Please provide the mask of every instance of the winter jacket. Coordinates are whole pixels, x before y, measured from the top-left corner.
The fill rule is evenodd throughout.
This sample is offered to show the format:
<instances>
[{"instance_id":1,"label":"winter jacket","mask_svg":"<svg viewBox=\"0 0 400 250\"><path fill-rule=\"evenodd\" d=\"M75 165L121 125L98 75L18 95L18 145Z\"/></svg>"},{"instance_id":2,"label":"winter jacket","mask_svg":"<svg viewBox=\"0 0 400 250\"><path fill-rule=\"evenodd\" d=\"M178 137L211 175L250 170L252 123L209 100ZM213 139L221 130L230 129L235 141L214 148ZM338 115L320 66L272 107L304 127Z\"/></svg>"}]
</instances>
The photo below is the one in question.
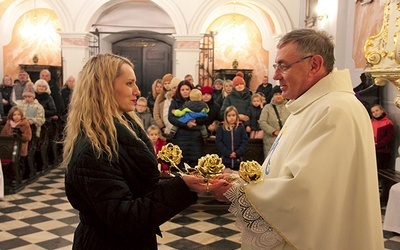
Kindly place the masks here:
<instances>
[{"instance_id":1,"label":"winter jacket","mask_svg":"<svg viewBox=\"0 0 400 250\"><path fill-rule=\"evenodd\" d=\"M27 156L28 154L28 144L32 137L32 133L30 125L28 121L24 118L14 127L19 129L21 133L21 149L20 156ZM10 120L7 120L7 121L3 128L1 132L1 135L13 135L13 128L11 125Z\"/></svg>"},{"instance_id":2,"label":"winter jacket","mask_svg":"<svg viewBox=\"0 0 400 250\"><path fill-rule=\"evenodd\" d=\"M245 114L249 117L249 120L245 122L245 126L250 126L250 127L252 131L256 131L261 130L259 123L259 121L262 109L260 106L256 107L252 105L250 105L247 110Z\"/></svg>"},{"instance_id":3,"label":"winter jacket","mask_svg":"<svg viewBox=\"0 0 400 250\"><path fill-rule=\"evenodd\" d=\"M226 96L223 102L220 113L221 117L224 117L224 113L227 107L230 106L235 106L239 114L246 114L247 108L250 106L252 93L247 87L243 91L239 92L234 89L232 91L228 96Z\"/></svg>"},{"instance_id":4,"label":"winter jacket","mask_svg":"<svg viewBox=\"0 0 400 250\"><path fill-rule=\"evenodd\" d=\"M45 117L44 110L42 106L38 101L37 99L34 99L33 103L28 103L24 100L17 100L17 104L21 109L29 123L29 120L32 120L36 128L35 137L40 137L41 130L41 126L45 123Z\"/></svg>"},{"instance_id":5,"label":"winter jacket","mask_svg":"<svg viewBox=\"0 0 400 250\"><path fill-rule=\"evenodd\" d=\"M376 152L381 153L391 153L392 149L395 132L393 123L392 122L387 116L388 115L384 114L385 115L379 118L372 118L372 125L373 127L375 144Z\"/></svg>"},{"instance_id":6,"label":"winter jacket","mask_svg":"<svg viewBox=\"0 0 400 250\"><path fill-rule=\"evenodd\" d=\"M223 163L225 166L235 170L238 170L241 161L243 157L248 144L248 139L247 134L245 130L245 127L241 124L235 127L230 131L226 130L222 123L217 130L215 143L218 150L218 154L222 159ZM235 152L237 157L233 159L229 157L232 152Z\"/></svg>"},{"instance_id":7,"label":"winter jacket","mask_svg":"<svg viewBox=\"0 0 400 250\"><path fill-rule=\"evenodd\" d=\"M161 138L158 138L155 145L153 146L157 157L159 151L161 150L163 146L167 144L166 141ZM161 171L164 172L168 172L169 170L169 165L168 165L160 159L157 158L158 163L161 164Z\"/></svg>"},{"instance_id":8,"label":"winter jacket","mask_svg":"<svg viewBox=\"0 0 400 250\"><path fill-rule=\"evenodd\" d=\"M152 125L157 125L152 116L150 112L148 111L141 112L143 113L136 112L136 115L142 120L143 126L145 129L146 131L148 127Z\"/></svg>"},{"instance_id":9,"label":"winter jacket","mask_svg":"<svg viewBox=\"0 0 400 250\"><path fill-rule=\"evenodd\" d=\"M42 106L45 112L45 116L46 122L50 122L52 121L51 117L55 115L57 115L57 111L56 106L52 97L52 96L45 92L43 93L36 93L36 98L38 101Z\"/></svg>"},{"instance_id":10,"label":"winter jacket","mask_svg":"<svg viewBox=\"0 0 400 250\"><path fill-rule=\"evenodd\" d=\"M87 137L83 133L77 140L65 179L65 188L67 197L74 208L79 211L80 222L75 232L73 249L116 249L120 250L143 249L157 249L156 233L160 235L159 226L196 201L197 197L196 193L191 192L184 182L179 176L166 181L159 182L160 173L157 168L157 162L153 147L146 134L130 117L126 116L140 139L133 136L125 126L116 121L114 123L117 129L118 155L114 155L110 161L103 153L99 158L94 152Z\"/></svg>"},{"instance_id":11,"label":"winter jacket","mask_svg":"<svg viewBox=\"0 0 400 250\"><path fill-rule=\"evenodd\" d=\"M57 82L53 79L52 79L48 82L51 92L51 96L54 102L56 109L56 115L60 117L61 117L64 111L65 106L61 96L60 89Z\"/></svg>"},{"instance_id":12,"label":"winter jacket","mask_svg":"<svg viewBox=\"0 0 400 250\"><path fill-rule=\"evenodd\" d=\"M13 86L4 85L0 85L0 91L2 95L3 100L5 100L9 103L3 106L4 110L4 115L6 116L11 108L12 107L11 102L11 97Z\"/></svg>"},{"instance_id":13,"label":"winter jacket","mask_svg":"<svg viewBox=\"0 0 400 250\"><path fill-rule=\"evenodd\" d=\"M62 88L60 92L61 92L61 97L64 105L63 116L67 115L70 102L71 99L72 89L71 89L67 86L66 86Z\"/></svg>"},{"instance_id":14,"label":"winter jacket","mask_svg":"<svg viewBox=\"0 0 400 250\"><path fill-rule=\"evenodd\" d=\"M259 123L261 128L264 132L263 143L264 156L266 157L272 145L276 138L277 137L273 135L273 131L280 130L280 127L276 113L273 107L275 105L279 114L283 126L290 114L289 110L287 109L285 105L288 102L285 100L280 104L275 103L274 99L272 99L270 104L268 104L263 108L260 116Z\"/></svg>"},{"instance_id":15,"label":"winter jacket","mask_svg":"<svg viewBox=\"0 0 400 250\"><path fill-rule=\"evenodd\" d=\"M181 162L180 167L182 167L184 162L188 163L191 167L197 166L198 159L203 155L202 144L203 146L202 136L200 130L205 123L207 118L196 118L196 122L197 126L190 128L187 127L187 123L182 123L178 121L179 118L175 116L171 111L182 108L186 100L178 99L174 99L171 101L170 108L168 114L168 119L172 125L179 127L179 128L172 140L172 143L179 146L182 151L183 157Z\"/></svg>"}]
</instances>

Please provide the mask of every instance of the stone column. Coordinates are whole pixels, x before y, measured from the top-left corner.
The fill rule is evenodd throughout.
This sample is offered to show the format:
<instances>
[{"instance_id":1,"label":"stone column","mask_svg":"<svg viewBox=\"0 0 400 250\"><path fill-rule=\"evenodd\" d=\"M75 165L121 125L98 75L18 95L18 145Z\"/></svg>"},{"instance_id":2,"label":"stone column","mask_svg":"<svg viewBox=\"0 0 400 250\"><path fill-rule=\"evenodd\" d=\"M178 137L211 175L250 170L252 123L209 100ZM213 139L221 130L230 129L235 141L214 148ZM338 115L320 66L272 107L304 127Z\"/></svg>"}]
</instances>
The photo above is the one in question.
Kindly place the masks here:
<instances>
[{"instance_id":1,"label":"stone column","mask_svg":"<svg viewBox=\"0 0 400 250\"><path fill-rule=\"evenodd\" d=\"M197 85L198 81L198 75L199 69L198 71L199 56L200 48L199 50L200 42L202 36L198 35L173 35L176 40L174 47L174 57L175 62L174 76L183 79L185 75L190 74L193 76L195 85Z\"/></svg>"},{"instance_id":2,"label":"stone column","mask_svg":"<svg viewBox=\"0 0 400 250\"><path fill-rule=\"evenodd\" d=\"M63 83L65 83L66 79L71 75L77 78L79 73L84 65L90 57L89 48L89 40L93 35L89 33L84 33L78 32L74 33L60 32L61 40L62 65L63 67Z\"/></svg>"}]
</instances>

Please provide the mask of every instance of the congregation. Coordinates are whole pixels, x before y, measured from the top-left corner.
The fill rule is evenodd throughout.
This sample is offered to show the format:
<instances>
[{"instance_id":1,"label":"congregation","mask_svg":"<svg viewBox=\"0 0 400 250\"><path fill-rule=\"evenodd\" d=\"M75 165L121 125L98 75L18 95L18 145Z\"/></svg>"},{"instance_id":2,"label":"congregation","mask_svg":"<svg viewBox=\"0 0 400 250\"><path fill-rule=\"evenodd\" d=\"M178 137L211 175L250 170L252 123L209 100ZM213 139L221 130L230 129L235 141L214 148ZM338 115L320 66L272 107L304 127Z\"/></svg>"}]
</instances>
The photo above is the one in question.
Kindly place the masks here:
<instances>
[{"instance_id":1,"label":"congregation","mask_svg":"<svg viewBox=\"0 0 400 250\"><path fill-rule=\"evenodd\" d=\"M215 79L212 86L204 86L196 85L192 75L188 74L181 79L168 73L153 82L149 93L140 93L135 105L135 112L142 122L145 130L149 132L149 137L157 135L153 142L156 154L168 141L177 145L183 150L183 159L179 167L183 168L184 162L195 167L199 158L205 155L204 143L207 138L217 145L217 152L228 168L237 170L243 158L248 140L257 141L265 158L290 113L285 105L289 101L282 97L280 86L269 83L269 77L265 75L255 91L250 90L242 72L238 71L232 80ZM0 86L0 103L1 135L21 134L22 148L20 156L20 172L24 180L35 178L36 173L43 173L60 162L62 147L60 143L68 112L68 108L75 81L74 76L69 76L61 89L48 69L43 69L40 73L40 79L32 83L27 71L21 70L14 82L9 75L4 76ZM393 124L384 109L380 105L375 105L369 110L376 140L378 168L388 168L390 163L384 160L389 158L394 136ZM237 123L228 124L226 110L237 112ZM388 132L377 136L379 126L384 126ZM160 160L160 172L170 171L164 166L161 170Z\"/></svg>"}]
</instances>

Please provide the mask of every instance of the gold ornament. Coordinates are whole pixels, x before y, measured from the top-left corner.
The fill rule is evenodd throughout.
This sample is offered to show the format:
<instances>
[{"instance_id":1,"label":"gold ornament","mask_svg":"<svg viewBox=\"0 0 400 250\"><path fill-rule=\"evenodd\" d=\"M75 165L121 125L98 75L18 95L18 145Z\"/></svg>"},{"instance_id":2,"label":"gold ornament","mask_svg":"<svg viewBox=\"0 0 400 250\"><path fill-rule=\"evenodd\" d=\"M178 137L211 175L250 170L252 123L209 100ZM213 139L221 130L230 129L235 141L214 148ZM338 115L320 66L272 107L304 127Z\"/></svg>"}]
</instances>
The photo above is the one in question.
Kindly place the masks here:
<instances>
[{"instance_id":1,"label":"gold ornament","mask_svg":"<svg viewBox=\"0 0 400 250\"><path fill-rule=\"evenodd\" d=\"M178 171L182 173L182 172L177 166L180 162L183 156L182 155L182 151L178 146L171 143L167 143L169 144L164 145L159 152L158 151L157 157L163 161L170 164L170 169L171 167L171 166L176 168Z\"/></svg>"},{"instance_id":2,"label":"gold ornament","mask_svg":"<svg viewBox=\"0 0 400 250\"><path fill-rule=\"evenodd\" d=\"M248 183L256 183L262 180L261 176L262 176L261 166L258 162L253 160L254 161L249 161L241 162L238 173L241 178Z\"/></svg>"},{"instance_id":3,"label":"gold ornament","mask_svg":"<svg viewBox=\"0 0 400 250\"><path fill-rule=\"evenodd\" d=\"M208 155L202 157L198 160L198 164L196 167L196 172L201 176L208 179L209 178L214 178L218 176L224 172L225 167L222 163L222 159L216 154L206 154Z\"/></svg>"}]
</instances>

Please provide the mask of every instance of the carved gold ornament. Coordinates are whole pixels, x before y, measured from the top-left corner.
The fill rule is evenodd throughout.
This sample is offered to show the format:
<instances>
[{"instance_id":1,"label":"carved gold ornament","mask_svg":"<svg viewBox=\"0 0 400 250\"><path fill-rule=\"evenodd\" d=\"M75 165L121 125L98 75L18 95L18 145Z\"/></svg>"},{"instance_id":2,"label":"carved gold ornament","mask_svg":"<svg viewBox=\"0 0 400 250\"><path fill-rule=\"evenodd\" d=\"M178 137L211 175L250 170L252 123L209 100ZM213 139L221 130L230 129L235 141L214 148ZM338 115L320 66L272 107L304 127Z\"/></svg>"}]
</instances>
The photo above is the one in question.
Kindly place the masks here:
<instances>
[{"instance_id":1,"label":"carved gold ornament","mask_svg":"<svg viewBox=\"0 0 400 250\"><path fill-rule=\"evenodd\" d=\"M248 183L256 183L262 180L262 175L261 166L258 162L253 160L254 161L247 161L241 162L238 173L240 177L241 178Z\"/></svg>"},{"instance_id":2,"label":"carved gold ornament","mask_svg":"<svg viewBox=\"0 0 400 250\"><path fill-rule=\"evenodd\" d=\"M225 168L225 167L222 163L222 159L216 154L208 154L205 156L201 157L198 161L198 165L196 166L196 170L197 174L205 178L214 178L222 174Z\"/></svg>"},{"instance_id":3,"label":"carved gold ornament","mask_svg":"<svg viewBox=\"0 0 400 250\"><path fill-rule=\"evenodd\" d=\"M170 169L172 167L176 168L179 172L183 172L176 166L180 163L183 156L182 155L182 151L178 146L171 143L167 143L169 144L164 145L158 153L157 156L160 159L170 165Z\"/></svg>"}]
</instances>

